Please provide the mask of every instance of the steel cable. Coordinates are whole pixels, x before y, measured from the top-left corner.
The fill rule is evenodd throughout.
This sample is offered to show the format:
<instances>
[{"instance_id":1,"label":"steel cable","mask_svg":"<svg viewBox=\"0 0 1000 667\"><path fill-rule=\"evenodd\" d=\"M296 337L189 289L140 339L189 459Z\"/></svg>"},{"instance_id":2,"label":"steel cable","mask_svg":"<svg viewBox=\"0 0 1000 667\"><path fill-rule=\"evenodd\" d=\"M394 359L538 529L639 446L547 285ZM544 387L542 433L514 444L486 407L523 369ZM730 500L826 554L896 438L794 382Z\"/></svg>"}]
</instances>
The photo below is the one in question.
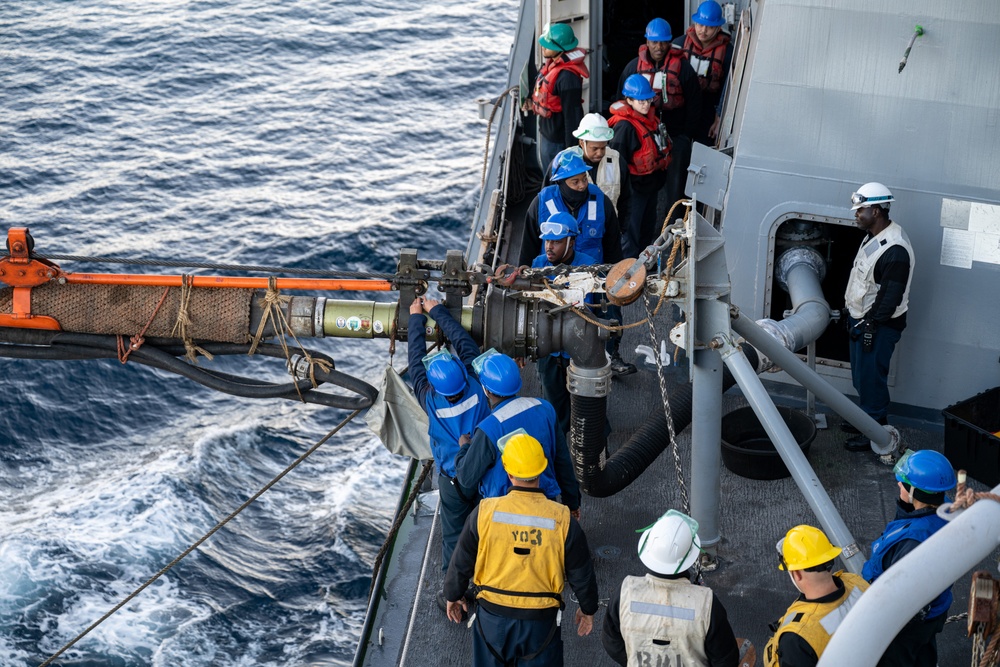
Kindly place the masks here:
<instances>
[{"instance_id":1,"label":"steel cable","mask_svg":"<svg viewBox=\"0 0 1000 667\"><path fill-rule=\"evenodd\" d=\"M41 664L38 667L46 667L104 621L115 613L213 535L303 461L307 458L355 417L359 414L361 410L355 410L269 482L234 511L186 549L172 561L130 594L109 611L66 644Z\"/></svg>"}]
</instances>

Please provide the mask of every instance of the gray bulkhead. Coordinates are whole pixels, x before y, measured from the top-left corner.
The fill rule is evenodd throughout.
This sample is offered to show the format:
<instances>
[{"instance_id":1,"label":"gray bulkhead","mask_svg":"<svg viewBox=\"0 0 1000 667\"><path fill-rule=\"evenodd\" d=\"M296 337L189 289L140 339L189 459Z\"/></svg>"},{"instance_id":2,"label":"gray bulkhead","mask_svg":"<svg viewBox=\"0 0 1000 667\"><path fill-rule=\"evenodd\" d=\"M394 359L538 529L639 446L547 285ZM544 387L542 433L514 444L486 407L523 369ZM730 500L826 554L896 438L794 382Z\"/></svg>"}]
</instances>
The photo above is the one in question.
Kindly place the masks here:
<instances>
[{"instance_id":1,"label":"gray bulkhead","mask_svg":"<svg viewBox=\"0 0 1000 667\"><path fill-rule=\"evenodd\" d=\"M744 64L738 57L727 113L733 120L726 144L733 157L721 226L733 284L732 301L754 319L769 316L778 286L772 286L775 230L787 219L811 219L827 225L854 225L849 196L864 181L883 181L896 197L890 217L904 226L916 254L907 327L894 359L893 402L927 408L941 408L1000 383L1000 68L1000 4L993 0L942 3L931 0L763 0L752 4L752 30ZM852 393L847 364L831 362L819 368L845 393ZM917 23L927 32L915 42L904 71L897 68ZM833 308L842 308L843 288L839 295L829 299Z\"/></svg>"}]
</instances>

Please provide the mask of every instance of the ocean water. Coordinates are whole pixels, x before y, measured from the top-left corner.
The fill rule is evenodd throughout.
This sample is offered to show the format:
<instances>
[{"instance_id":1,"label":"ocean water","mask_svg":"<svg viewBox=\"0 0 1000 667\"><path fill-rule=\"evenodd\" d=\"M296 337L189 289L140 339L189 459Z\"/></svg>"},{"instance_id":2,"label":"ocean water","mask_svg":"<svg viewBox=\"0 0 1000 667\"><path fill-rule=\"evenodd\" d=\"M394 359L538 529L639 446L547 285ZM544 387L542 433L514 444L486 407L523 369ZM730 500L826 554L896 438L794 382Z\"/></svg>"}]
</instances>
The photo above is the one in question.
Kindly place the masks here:
<instances>
[{"instance_id":1,"label":"ocean water","mask_svg":"<svg viewBox=\"0 0 1000 667\"><path fill-rule=\"evenodd\" d=\"M518 5L510 0L384 1L17 0L0 9L0 219L5 227L28 226L39 252L392 272L400 247L416 247L429 259L465 245L479 182L486 123L477 119L474 98L501 93ZM51 362L0 359L5 390L0 395L0 665L37 665L94 621L251 495L346 415L343 411L285 401L254 401L217 394L176 376L117 361ZM390 523L406 462L389 455L357 419L209 541L57 660L59 665L348 665L363 621L372 560ZM338 368L368 379L380 376L389 356L387 343L329 340L308 343L338 359ZM281 365L225 359L224 369L280 381ZM62 262L66 270L132 271L121 267ZM394 363L406 364L402 345Z\"/></svg>"}]
</instances>

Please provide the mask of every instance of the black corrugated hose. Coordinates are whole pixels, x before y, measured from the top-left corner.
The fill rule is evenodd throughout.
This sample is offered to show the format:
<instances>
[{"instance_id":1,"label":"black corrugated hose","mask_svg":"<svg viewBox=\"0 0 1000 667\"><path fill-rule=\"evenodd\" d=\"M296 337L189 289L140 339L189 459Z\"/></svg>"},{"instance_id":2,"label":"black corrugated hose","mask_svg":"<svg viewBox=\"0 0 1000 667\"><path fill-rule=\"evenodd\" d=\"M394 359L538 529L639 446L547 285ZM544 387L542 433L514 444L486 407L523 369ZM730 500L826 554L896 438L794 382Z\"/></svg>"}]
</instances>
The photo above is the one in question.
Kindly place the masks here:
<instances>
[{"instance_id":1,"label":"black corrugated hose","mask_svg":"<svg viewBox=\"0 0 1000 667\"><path fill-rule=\"evenodd\" d=\"M334 359L322 353L309 351L311 357L329 362L331 370L325 371L318 365L313 368L317 383L341 387L355 395L334 394L316 391L309 379L283 383L274 383L234 375L187 363L178 357L185 355L185 348L174 340L148 339L145 343L131 354L130 361L178 374L214 390L246 398L279 398L318 404L341 409L358 410L370 407L377 396L378 390L366 382L333 369ZM117 358L118 341L116 336L2 328L0 332L0 357L30 359L71 360ZM225 343L200 343L201 347L214 355L248 354L250 345ZM259 345L256 351L258 355L284 359L284 350L278 345Z\"/></svg>"},{"instance_id":2,"label":"black corrugated hose","mask_svg":"<svg viewBox=\"0 0 1000 667\"><path fill-rule=\"evenodd\" d=\"M573 394L571 398L571 419L570 450L578 480L583 491L593 497L608 497L620 491L636 480L670 444L665 412L662 406L657 406L630 439L601 465L601 457L606 449L605 425L607 397L586 397ZM691 383L686 383L676 387L670 394L669 400L675 433L679 433L691 423L693 406ZM745 342L741 347L753 367L757 368L757 352ZM736 383L728 368L723 367L723 393Z\"/></svg>"}]
</instances>

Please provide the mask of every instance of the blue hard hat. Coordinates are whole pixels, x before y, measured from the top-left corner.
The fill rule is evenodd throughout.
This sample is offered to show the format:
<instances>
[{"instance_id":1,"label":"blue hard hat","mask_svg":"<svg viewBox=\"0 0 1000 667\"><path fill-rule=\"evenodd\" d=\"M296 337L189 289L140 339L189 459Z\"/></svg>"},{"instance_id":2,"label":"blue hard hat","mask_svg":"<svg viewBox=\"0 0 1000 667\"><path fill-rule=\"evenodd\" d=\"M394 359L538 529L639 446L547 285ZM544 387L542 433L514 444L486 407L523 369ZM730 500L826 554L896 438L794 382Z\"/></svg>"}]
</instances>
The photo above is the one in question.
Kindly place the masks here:
<instances>
[{"instance_id":1,"label":"blue hard hat","mask_svg":"<svg viewBox=\"0 0 1000 667\"><path fill-rule=\"evenodd\" d=\"M656 95L647 79L642 74L633 74L628 77L623 84L622 95L627 98L638 100L648 100L653 99Z\"/></svg>"},{"instance_id":2,"label":"blue hard hat","mask_svg":"<svg viewBox=\"0 0 1000 667\"><path fill-rule=\"evenodd\" d=\"M545 221L540 224L540 238L543 240L558 240L569 237L575 237L579 235L579 226L578 222L574 216L565 212L558 212L553 214Z\"/></svg>"},{"instance_id":3,"label":"blue hard hat","mask_svg":"<svg viewBox=\"0 0 1000 667\"><path fill-rule=\"evenodd\" d=\"M480 382L485 390L498 397L508 397L516 395L521 389L522 382L519 369L515 361L509 356L497 353L490 356L484 360L479 375Z\"/></svg>"},{"instance_id":4,"label":"blue hard hat","mask_svg":"<svg viewBox=\"0 0 1000 667\"><path fill-rule=\"evenodd\" d=\"M655 18L646 26L645 39L658 42L668 42L673 39L671 27L667 21L661 18Z\"/></svg>"},{"instance_id":5,"label":"blue hard hat","mask_svg":"<svg viewBox=\"0 0 1000 667\"><path fill-rule=\"evenodd\" d=\"M714 0L706 0L699 5L696 12L691 18L692 22L705 26L714 27L718 27L725 24L721 6Z\"/></svg>"},{"instance_id":6,"label":"blue hard hat","mask_svg":"<svg viewBox=\"0 0 1000 667\"><path fill-rule=\"evenodd\" d=\"M592 168L585 163L579 151L570 148L559 153L554 161L552 170L551 181L560 181L591 170Z\"/></svg>"},{"instance_id":7,"label":"blue hard hat","mask_svg":"<svg viewBox=\"0 0 1000 667\"><path fill-rule=\"evenodd\" d=\"M440 394L447 397L459 394L467 387L467 375L463 364L450 355L431 360L427 367L427 378L434 390Z\"/></svg>"},{"instance_id":8,"label":"blue hard hat","mask_svg":"<svg viewBox=\"0 0 1000 667\"><path fill-rule=\"evenodd\" d=\"M939 493L948 491L954 488L957 483L956 475L950 463L944 455L934 450L921 450L904 456L897 464L895 468L897 480L922 491L930 493Z\"/></svg>"}]
</instances>

